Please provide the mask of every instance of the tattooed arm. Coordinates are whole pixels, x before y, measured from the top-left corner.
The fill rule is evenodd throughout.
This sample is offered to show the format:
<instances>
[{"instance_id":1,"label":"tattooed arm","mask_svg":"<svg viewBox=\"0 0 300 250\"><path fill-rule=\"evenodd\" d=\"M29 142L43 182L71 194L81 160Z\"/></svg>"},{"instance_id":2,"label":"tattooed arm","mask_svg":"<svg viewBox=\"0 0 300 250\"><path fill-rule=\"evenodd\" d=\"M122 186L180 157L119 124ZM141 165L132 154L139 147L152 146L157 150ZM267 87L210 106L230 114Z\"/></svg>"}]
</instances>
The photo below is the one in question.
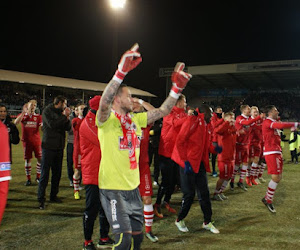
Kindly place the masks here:
<instances>
[{"instance_id":1,"label":"tattooed arm","mask_svg":"<svg viewBox=\"0 0 300 250\"><path fill-rule=\"evenodd\" d=\"M100 102L99 108L97 113L97 117L98 121L100 124L105 122L109 117L110 116L112 103L115 96L120 85L120 83L115 80L112 79L106 87L102 95Z\"/></svg>"},{"instance_id":2,"label":"tattooed arm","mask_svg":"<svg viewBox=\"0 0 300 250\"><path fill-rule=\"evenodd\" d=\"M169 95L168 97L160 107L161 108L154 109L147 112L147 124L149 124L153 123L157 120L169 114L171 111L174 105L176 104L177 100L177 99Z\"/></svg>"}]
</instances>

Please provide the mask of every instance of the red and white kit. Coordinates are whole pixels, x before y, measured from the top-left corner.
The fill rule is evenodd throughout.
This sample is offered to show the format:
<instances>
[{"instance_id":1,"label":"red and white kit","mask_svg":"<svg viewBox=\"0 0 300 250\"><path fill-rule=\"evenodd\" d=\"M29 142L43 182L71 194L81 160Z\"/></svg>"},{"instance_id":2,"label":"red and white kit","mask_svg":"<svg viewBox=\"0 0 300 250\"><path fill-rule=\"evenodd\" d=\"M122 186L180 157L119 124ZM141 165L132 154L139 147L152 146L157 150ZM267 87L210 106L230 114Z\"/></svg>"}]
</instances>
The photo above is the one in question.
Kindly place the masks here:
<instances>
[{"instance_id":1,"label":"red and white kit","mask_svg":"<svg viewBox=\"0 0 300 250\"><path fill-rule=\"evenodd\" d=\"M39 129L40 126L42 126L42 116L38 114L34 113L35 114L30 114L30 116L27 112L23 117L21 121L22 129L22 137L24 152L24 159L29 160L32 158L32 152L34 152L36 158L41 158L42 155L41 144Z\"/></svg>"},{"instance_id":2,"label":"red and white kit","mask_svg":"<svg viewBox=\"0 0 300 250\"><path fill-rule=\"evenodd\" d=\"M261 119L250 125L249 143L250 147L249 148L249 157L251 158L256 157L260 157L262 152L262 147L261 147L263 139L262 134L262 123Z\"/></svg>"},{"instance_id":3,"label":"red and white kit","mask_svg":"<svg viewBox=\"0 0 300 250\"><path fill-rule=\"evenodd\" d=\"M72 120L72 125L74 136L74 141L73 148L74 146L73 157L74 167L77 169L81 169L81 165L80 161L81 157L80 148L80 144L79 129L81 124L83 120L83 117L77 117Z\"/></svg>"}]
</instances>

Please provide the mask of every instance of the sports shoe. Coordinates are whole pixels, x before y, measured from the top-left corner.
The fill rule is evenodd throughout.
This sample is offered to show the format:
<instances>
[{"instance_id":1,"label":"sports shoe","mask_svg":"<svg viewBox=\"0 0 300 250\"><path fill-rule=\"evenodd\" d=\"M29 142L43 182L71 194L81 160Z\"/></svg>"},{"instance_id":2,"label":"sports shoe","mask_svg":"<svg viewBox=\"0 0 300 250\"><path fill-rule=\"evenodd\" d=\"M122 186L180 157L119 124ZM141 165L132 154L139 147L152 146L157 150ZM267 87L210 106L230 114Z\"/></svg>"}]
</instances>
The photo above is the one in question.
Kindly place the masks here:
<instances>
[{"instance_id":1,"label":"sports shoe","mask_svg":"<svg viewBox=\"0 0 300 250\"><path fill-rule=\"evenodd\" d=\"M35 179L36 183L39 183L39 178L37 178Z\"/></svg>"},{"instance_id":2,"label":"sports shoe","mask_svg":"<svg viewBox=\"0 0 300 250\"><path fill-rule=\"evenodd\" d=\"M39 209L44 210L45 208L45 203L44 202L40 202L39 205Z\"/></svg>"},{"instance_id":3,"label":"sports shoe","mask_svg":"<svg viewBox=\"0 0 300 250\"><path fill-rule=\"evenodd\" d=\"M258 185L260 183L257 183L255 179L254 179L252 176L251 181L253 185Z\"/></svg>"},{"instance_id":4,"label":"sports shoe","mask_svg":"<svg viewBox=\"0 0 300 250\"><path fill-rule=\"evenodd\" d=\"M74 192L74 198L77 200L81 199L80 198L80 196L79 191L75 191L77 192Z\"/></svg>"},{"instance_id":5,"label":"sports shoe","mask_svg":"<svg viewBox=\"0 0 300 250\"><path fill-rule=\"evenodd\" d=\"M112 248L114 243L115 243L114 240L112 240L109 236L106 241L106 239L104 240L100 238L97 245L97 248Z\"/></svg>"},{"instance_id":6,"label":"sports shoe","mask_svg":"<svg viewBox=\"0 0 300 250\"><path fill-rule=\"evenodd\" d=\"M153 234L151 230L148 234L146 231L145 235L148 239L154 243L158 241L158 237Z\"/></svg>"},{"instance_id":7,"label":"sports shoe","mask_svg":"<svg viewBox=\"0 0 300 250\"><path fill-rule=\"evenodd\" d=\"M275 213L276 213L276 210L272 203L268 203L266 199L264 198L263 197L262 201L266 206L269 210L270 212Z\"/></svg>"},{"instance_id":8,"label":"sports shoe","mask_svg":"<svg viewBox=\"0 0 300 250\"><path fill-rule=\"evenodd\" d=\"M163 218L164 217L161 211L161 206L157 204L154 204L154 214L159 218Z\"/></svg>"},{"instance_id":9,"label":"sports shoe","mask_svg":"<svg viewBox=\"0 0 300 250\"><path fill-rule=\"evenodd\" d=\"M164 201L165 208L171 213L177 214L175 213L177 213L176 210L171 207L170 207L169 203L168 203Z\"/></svg>"},{"instance_id":10,"label":"sports shoe","mask_svg":"<svg viewBox=\"0 0 300 250\"><path fill-rule=\"evenodd\" d=\"M71 180L69 186L72 187L73 187L73 182Z\"/></svg>"},{"instance_id":11,"label":"sports shoe","mask_svg":"<svg viewBox=\"0 0 300 250\"><path fill-rule=\"evenodd\" d=\"M180 221L175 220L175 224L179 230L179 231L184 232L188 232L189 231L184 222L184 220L180 220Z\"/></svg>"},{"instance_id":12,"label":"sports shoe","mask_svg":"<svg viewBox=\"0 0 300 250\"><path fill-rule=\"evenodd\" d=\"M258 178L256 178L254 179L257 184L260 185L261 183Z\"/></svg>"},{"instance_id":13,"label":"sports shoe","mask_svg":"<svg viewBox=\"0 0 300 250\"><path fill-rule=\"evenodd\" d=\"M219 194L219 195L223 200L227 200L229 198L226 196L222 193Z\"/></svg>"},{"instance_id":14,"label":"sports shoe","mask_svg":"<svg viewBox=\"0 0 300 250\"><path fill-rule=\"evenodd\" d=\"M218 229L214 227L215 226L211 223L213 222L211 222L207 224L203 223L202 225L202 229L203 228L210 231L211 232L215 234L219 234L220 233Z\"/></svg>"},{"instance_id":15,"label":"sports shoe","mask_svg":"<svg viewBox=\"0 0 300 250\"><path fill-rule=\"evenodd\" d=\"M156 181L154 181L153 184L153 186L158 186L158 182Z\"/></svg>"},{"instance_id":16,"label":"sports shoe","mask_svg":"<svg viewBox=\"0 0 300 250\"><path fill-rule=\"evenodd\" d=\"M251 187L252 185L251 178L250 177L246 177L246 184Z\"/></svg>"},{"instance_id":17,"label":"sports shoe","mask_svg":"<svg viewBox=\"0 0 300 250\"><path fill-rule=\"evenodd\" d=\"M91 242L87 245L83 244L83 250L96 250L95 246L94 246L93 242Z\"/></svg>"},{"instance_id":18,"label":"sports shoe","mask_svg":"<svg viewBox=\"0 0 300 250\"><path fill-rule=\"evenodd\" d=\"M212 198L212 200L220 201L224 201L223 200L220 195L221 194L214 194Z\"/></svg>"},{"instance_id":19,"label":"sports shoe","mask_svg":"<svg viewBox=\"0 0 300 250\"><path fill-rule=\"evenodd\" d=\"M237 184L238 187L245 191L247 191L247 189L245 185L243 184L245 183L239 182Z\"/></svg>"},{"instance_id":20,"label":"sports shoe","mask_svg":"<svg viewBox=\"0 0 300 250\"><path fill-rule=\"evenodd\" d=\"M62 200L56 196L55 197L51 197L50 200L50 202L55 203L62 203Z\"/></svg>"},{"instance_id":21,"label":"sports shoe","mask_svg":"<svg viewBox=\"0 0 300 250\"><path fill-rule=\"evenodd\" d=\"M213 172L212 175L212 177L218 177L218 176L217 172Z\"/></svg>"},{"instance_id":22,"label":"sports shoe","mask_svg":"<svg viewBox=\"0 0 300 250\"><path fill-rule=\"evenodd\" d=\"M30 186L31 184L31 180L27 180L25 184L23 185L27 186Z\"/></svg>"},{"instance_id":23,"label":"sports shoe","mask_svg":"<svg viewBox=\"0 0 300 250\"><path fill-rule=\"evenodd\" d=\"M267 181L262 177L260 177L259 180L261 183L265 183Z\"/></svg>"},{"instance_id":24,"label":"sports shoe","mask_svg":"<svg viewBox=\"0 0 300 250\"><path fill-rule=\"evenodd\" d=\"M234 182L230 182L230 190L233 191L234 191Z\"/></svg>"}]
</instances>

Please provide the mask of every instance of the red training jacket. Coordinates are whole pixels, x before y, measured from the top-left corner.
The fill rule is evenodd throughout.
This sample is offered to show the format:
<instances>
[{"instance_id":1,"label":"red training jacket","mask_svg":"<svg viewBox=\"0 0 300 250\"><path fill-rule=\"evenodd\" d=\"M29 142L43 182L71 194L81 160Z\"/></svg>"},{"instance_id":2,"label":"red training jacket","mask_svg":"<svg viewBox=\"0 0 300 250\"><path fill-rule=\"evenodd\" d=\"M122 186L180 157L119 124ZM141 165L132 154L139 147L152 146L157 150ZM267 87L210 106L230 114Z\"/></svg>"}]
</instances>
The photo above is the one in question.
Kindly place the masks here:
<instances>
[{"instance_id":1,"label":"red training jacket","mask_svg":"<svg viewBox=\"0 0 300 250\"><path fill-rule=\"evenodd\" d=\"M249 143L249 137L250 129L250 125L257 121L261 119L260 116L257 116L257 117L253 119L242 114L243 115L237 116L235 124L236 129L238 132L237 140L237 144L242 145L248 145ZM243 131L243 133L239 133L239 131Z\"/></svg>"},{"instance_id":2,"label":"red training jacket","mask_svg":"<svg viewBox=\"0 0 300 250\"><path fill-rule=\"evenodd\" d=\"M184 168L184 162L189 161L193 169L194 173L199 173L200 163L203 162L205 166L206 172L211 172L209 164L209 152L216 154L216 153L212 144L209 140L209 136L206 122L205 122L203 113L199 113L197 116L193 115L188 117L183 124L177 137L176 141L172 155L172 160L173 160L182 167Z\"/></svg>"},{"instance_id":3,"label":"red training jacket","mask_svg":"<svg viewBox=\"0 0 300 250\"><path fill-rule=\"evenodd\" d=\"M235 160L236 140L236 129L233 125L232 127L229 122L222 119L223 122L215 129L215 132L218 136L218 145L222 147L222 151L218 156L218 161L222 161L226 162Z\"/></svg>"},{"instance_id":4,"label":"red training jacket","mask_svg":"<svg viewBox=\"0 0 300 250\"><path fill-rule=\"evenodd\" d=\"M9 136L8 131L6 125L4 125L0 120L0 149L1 147L0 154L0 182L7 181L11 179L10 172L11 168L10 157Z\"/></svg>"},{"instance_id":5,"label":"red training jacket","mask_svg":"<svg viewBox=\"0 0 300 250\"><path fill-rule=\"evenodd\" d=\"M80 139L81 159L81 165L82 179L84 184L86 185L90 184L94 185L98 185L98 175L101 157L101 153L100 146L97 134L98 133L98 129L95 122L96 115L90 111L83 120L80 127L79 132Z\"/></svg>"},{"instance_id":6,"label":"red training jacket","mask_svg":"<svg viewBox=\"0 0 300 250\"><path fill-rule=\"evenodd\" d=\"M163 118L163 124L161 132L159 147L159 155L161 155L168 158L171 158L177 135L178 134L183 123L186 119L187 115L185 112L185 110L174 106L171 111L171 113Z\"/></svg>"}]
</instances>

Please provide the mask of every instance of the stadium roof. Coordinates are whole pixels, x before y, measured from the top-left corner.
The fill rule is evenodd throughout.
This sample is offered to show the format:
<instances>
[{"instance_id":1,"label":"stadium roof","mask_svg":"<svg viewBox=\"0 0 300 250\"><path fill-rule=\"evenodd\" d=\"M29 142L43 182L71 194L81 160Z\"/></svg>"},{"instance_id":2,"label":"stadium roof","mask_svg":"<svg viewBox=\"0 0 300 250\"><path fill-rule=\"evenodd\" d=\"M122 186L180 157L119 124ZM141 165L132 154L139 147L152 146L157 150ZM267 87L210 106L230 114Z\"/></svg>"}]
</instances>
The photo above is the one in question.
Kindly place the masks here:
<instances>
[{"instance_id":1,"label":"stadium roof","mask_svg":"<svg viewBox=\"0 0 300 250\"><path fill-rule=\"evenodd\" d=\"M300 60L290 60L286 61L279 61L257 62L247 63L229 64L198 66L191 66L187 67L187 72L191 73L193 76L189 84L190 87L202 89L225 89L223 88L232 89L241 88L253 90L260 88L275 88L280 89L300 87ZM171 75L173 68L162 68L159 73L161 78L162 77Z\"/></svg>"},{"instance_id":2,"label":"stadium roof","mask_svg":"<svg viewBox=\"0 0 300 250\"><path fill-rule=\"evenodd\" d=\"M91 81L79 80L75 79L58 77L42 75L38 74L27 73L14 71L4 70L0 69L0 81L7 81L23 83L29 84L33 84L45 86L52 86L68 88L83 90L99 91L103 92L107 84L103 83ZM156 96L146 91L130 87L129 87L133 95L152 97L156 97Z\"/></svg>"}]
</instances>

